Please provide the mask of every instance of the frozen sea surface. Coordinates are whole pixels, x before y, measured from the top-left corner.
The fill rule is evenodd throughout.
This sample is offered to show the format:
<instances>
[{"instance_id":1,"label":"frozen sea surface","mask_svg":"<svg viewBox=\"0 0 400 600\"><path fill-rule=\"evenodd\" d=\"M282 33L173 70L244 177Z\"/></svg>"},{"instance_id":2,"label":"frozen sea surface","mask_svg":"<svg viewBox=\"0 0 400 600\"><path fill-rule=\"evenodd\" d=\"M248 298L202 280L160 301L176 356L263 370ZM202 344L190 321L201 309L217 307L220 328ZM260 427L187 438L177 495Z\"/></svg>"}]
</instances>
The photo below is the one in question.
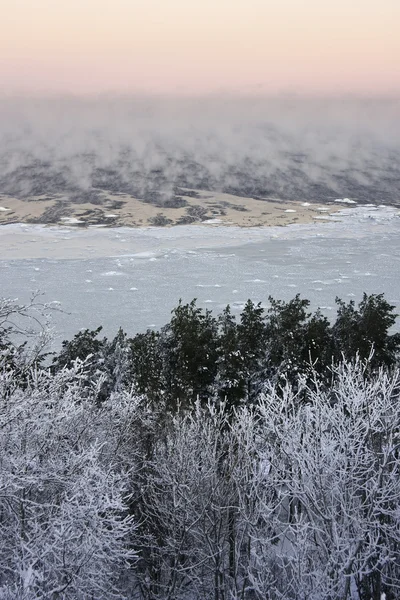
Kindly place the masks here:
<instances>
[{"instance_id":1,"label":"frozen sea surface","mask_svg":"<svg viewBox=\"0 0 400 600\"><path fill-rule=\"evenodd\" d=\"M171 311L181 297L184 302L197 298L199 305L218 313L229 303L238 314L248 298L268 304L268 296L288 300L298 293L311 300L313 310L319 306L326 315L334 318L336 295L345 300L360 299L363 293L385 293L386 298L400 309L400 219L398 209L367 207L343 210L339 222L336 215L332 222L276 228L254 228L248 229L199 226L169 228L79 230L50 227L11 225L0 228L0 269L1 295L25 301L35 289L44 292L43 301L59 301L65 313L55 313L53 319L60 340L70 337L81 328L103 326L105 334L112 336L120 325L130 334L152 327L160 327L169 320Z\"/></svg>"}]
</instances>

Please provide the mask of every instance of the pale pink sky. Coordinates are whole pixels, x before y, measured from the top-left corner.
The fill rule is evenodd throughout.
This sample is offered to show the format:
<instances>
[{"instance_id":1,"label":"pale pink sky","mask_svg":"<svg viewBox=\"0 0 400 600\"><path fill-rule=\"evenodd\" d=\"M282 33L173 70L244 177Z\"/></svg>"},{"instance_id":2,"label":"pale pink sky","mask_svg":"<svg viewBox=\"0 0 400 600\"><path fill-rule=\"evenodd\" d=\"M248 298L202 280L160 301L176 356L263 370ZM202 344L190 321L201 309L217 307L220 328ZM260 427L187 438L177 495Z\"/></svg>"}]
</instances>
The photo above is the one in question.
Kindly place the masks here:
<instances>
[{"instance_id":1,"label":"pale pink sky","mask_svg":"<svg viewBox=\"0 0 400 600\"><path fill-rule=\"evenodd\" d=\"M400 93L400 0L2 0L0 11L0 91L66 92L70 93L127 92L183 93L188 94L228 91L243 93L269 92L330 93L345 93L383 95Z\"/></svg>"}]
</instances>

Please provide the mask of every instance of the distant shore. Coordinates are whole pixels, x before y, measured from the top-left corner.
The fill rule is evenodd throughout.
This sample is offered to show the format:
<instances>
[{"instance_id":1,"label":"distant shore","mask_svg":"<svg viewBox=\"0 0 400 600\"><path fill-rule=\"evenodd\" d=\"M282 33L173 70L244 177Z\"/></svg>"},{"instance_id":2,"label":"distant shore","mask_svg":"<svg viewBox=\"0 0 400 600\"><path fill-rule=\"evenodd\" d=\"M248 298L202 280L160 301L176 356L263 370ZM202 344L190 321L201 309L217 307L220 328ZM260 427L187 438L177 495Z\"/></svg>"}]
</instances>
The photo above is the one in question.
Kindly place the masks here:
<instances>
[{"instance_id":1,"label":"distant shore","mask_svg":"<svg viewBox=\"0 0 400 600\"><path fill-rule=\"evenodd\" d=\"M336 199L326 203L313 203L302 201L285 201L271 198L259 199L235 196L230 194L185 189L183 194L167 205L156 205L122 193L114 194L103 192L101 202L79 202L76 198L72 200L66 195L32 197L21 199L0 194L0 224L21 223L74 226L78 228L91 226L112 227L126 227L171 226L185 224L202 224L212 226L267 227L309 223L320 220L324 220L324 216L334 214L347 205L356 203L348 199Z\"/></svg>"},{"instance_id":2,"label":"distant shore","mask_svg":"<svg viewBox=\"0 0 400 600\"><path fill-rule=\"evenodd\" d=\"M269 220L270 226L241 226L232 223L228 224L217 218L200 223L162 227L152 226L125 226L82 225L73 221L77 217L72 217L62 223L50 224L11 222L0 227L0 255L2 260L27 259L87 259L103 257L127 257L133 260L155 260L165 257L171 252L230 248L268 239L294 239L305 236L312 238L329 235L336 235L354 240L370 234L380 232L386 235L391 232L399 233L400 213L397 207L368 205L346 206L342 204L339 208L327 206L327 211L319 211L303 205L300 209L309 209L308 220L287 222L284 228L277 209L275 225L273 220ZM280 212L292 219L297 213L284 211L296 208L286 208L280 207Z\"/></svg>"}]
</instances>

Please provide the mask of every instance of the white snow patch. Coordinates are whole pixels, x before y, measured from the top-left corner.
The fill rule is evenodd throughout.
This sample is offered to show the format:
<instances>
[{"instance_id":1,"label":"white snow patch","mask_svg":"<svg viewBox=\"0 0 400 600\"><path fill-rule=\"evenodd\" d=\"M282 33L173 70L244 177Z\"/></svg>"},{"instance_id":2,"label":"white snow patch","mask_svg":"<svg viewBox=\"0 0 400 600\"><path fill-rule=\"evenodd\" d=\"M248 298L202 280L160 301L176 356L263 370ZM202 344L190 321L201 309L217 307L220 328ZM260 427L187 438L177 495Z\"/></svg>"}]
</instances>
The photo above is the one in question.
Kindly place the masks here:
<instances>
[{"instance_id":1,"label":"white snow patch","mask_svg":"<svg viewBox=\"0 0 400 600\"><path fill-rule=\"evenodd\" d=\"M64 222L65 224L70 225L75 224L79 224L84 223L84 221L75 217L62 217L60 220Z\"/></svg>"}]
</instances>

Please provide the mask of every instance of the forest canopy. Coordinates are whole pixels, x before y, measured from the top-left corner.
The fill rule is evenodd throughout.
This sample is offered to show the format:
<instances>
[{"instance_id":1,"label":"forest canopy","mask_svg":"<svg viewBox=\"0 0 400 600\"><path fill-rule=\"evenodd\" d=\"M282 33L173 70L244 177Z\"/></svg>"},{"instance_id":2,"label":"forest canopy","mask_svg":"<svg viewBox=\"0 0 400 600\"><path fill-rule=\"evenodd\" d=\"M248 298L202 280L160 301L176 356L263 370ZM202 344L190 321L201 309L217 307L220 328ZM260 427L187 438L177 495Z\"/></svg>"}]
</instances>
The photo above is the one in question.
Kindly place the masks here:
<instances>
[{"instance_id":1,"label":"forest canopy","mask_svg":"<svg viewBox=\"0 0 400 600\"><path fill-rule=\"evenodd\" d=\"M125 600L397 600L400 588L400 378L399 367L400 335L392 330L397 315L383 295L364 295L359 304L337 300L337 316L333 324L298 295L288 303L270 298L268 309L249 300L237 319L228 306L218 317L192 303L179 303L161 331L149 330L131 337L121 330L109 341L100 329L79 331L57 354L47 354L48 331L40 316L47 309L35 299L27 306L6 299L0 303L0 600L106 600L114 598Z\"/></svg>"},{"instance_id":2,"label":"forest canopy","mask_svg":"<svg viewBox=\"0 0 400 600\"><path fill-rule=\"evenodd\" d=\"M383 366L392 367L398 362L400 347L400 333L391 331L396 321L395 307L386 301L383 294L364 295L357 306L353 300L346 303L337 297L337 318L332 324L320 311L310 312L310 302L299 295L286 302L269 297L269 309L248 300L237 320L228 305L220 315L214 316L211 311L201 309L194 300L187 304L180 302L173 310L170 322L158 331L148 330L131 338L120 329L113 340L101 336L101 329L79 331L72 340L63 342L61 351L53 359L52 370L56 372L66 366L71 367L76 359L85 360L89 355L92 372L102 371L105 379L102 393L106 396L113 390L132 385L138 394L145 394L159 403L162 397L167 409L176 410L177 405L193 405L197 398L206 401L212 397L218 397L232 407L242 403L254 403L266 382L279 383L283 377L288 380L296 387L299 375L306 376L312 368L324 378L329 378L332 365L342 360L369 359L369 368L373 371Z\"/></svg>"}]
</instances>

